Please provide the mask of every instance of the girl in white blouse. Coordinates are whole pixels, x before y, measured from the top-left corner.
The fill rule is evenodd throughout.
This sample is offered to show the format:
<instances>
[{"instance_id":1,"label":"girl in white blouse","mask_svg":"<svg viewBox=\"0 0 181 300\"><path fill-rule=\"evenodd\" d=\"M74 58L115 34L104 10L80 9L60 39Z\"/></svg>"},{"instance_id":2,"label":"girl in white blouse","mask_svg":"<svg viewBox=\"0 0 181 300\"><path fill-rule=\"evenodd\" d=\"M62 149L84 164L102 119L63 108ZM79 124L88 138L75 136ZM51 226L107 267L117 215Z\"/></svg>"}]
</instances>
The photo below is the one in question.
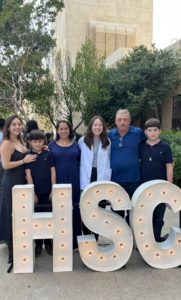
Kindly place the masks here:
<instances>
[{"instance_id":1,"label":"girl in white blouse","mask_svg":"<svg viewBox=\"0 0 181 300\"><path fill-rule=\"evenodd\" d=\"M105 122L102 117L98 116L94 116L91 120L88 126L87 131L84 137L81 137L78 143L81 151L80 166L80 187L82 191L90 182L104 180L111 180L110 157L110 141L107 135ZM90 230L82 223L83 234L91 234ZM97 233L95 238L98 239Z\"/></svg>"},{"instance_id":2,"label":"girl in white blouse","mask_svg":"<svg viewBox=\"0 0 181 300\"><path fill-rule=\"evenodd\" d=\"M106 127L105 122L102 117L98 116L94 116L91 120L88 126L87 131L84 137L81 137L78 143L81 151L80 168L80 187L82 191L90 182L104 180L111 180L110 157L110 141L107 135Z\"/></svg>"}]
</instances>

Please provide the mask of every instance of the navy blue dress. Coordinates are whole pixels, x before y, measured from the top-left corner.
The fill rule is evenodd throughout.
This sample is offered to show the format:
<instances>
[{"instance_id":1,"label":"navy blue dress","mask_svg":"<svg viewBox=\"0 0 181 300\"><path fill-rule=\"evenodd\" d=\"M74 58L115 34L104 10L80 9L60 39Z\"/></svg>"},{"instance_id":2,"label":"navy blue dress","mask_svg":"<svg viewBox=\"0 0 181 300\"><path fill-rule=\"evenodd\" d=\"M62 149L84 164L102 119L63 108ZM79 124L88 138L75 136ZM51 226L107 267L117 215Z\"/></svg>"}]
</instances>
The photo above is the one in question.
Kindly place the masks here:
<instances>
[{"instance_id":1,"label":"navy blue dress","mask_svg":"<svg viewBox=\"0 0 181 300\"><path fill-rule=\"evenodd\" d=\"M71 145L67 147L64 147L57 144L56 141L51 141L48 146L53 155L55 163L57 182L59 184L63 183L72 184L72 190L73 212L73 242L74 248L77 248L77 240L76 236L81 235L81 223L79 207L80 195L80 181L79 170L80 154L80 150L77 143L75 142Z\"/></svg>"}]
</instances>

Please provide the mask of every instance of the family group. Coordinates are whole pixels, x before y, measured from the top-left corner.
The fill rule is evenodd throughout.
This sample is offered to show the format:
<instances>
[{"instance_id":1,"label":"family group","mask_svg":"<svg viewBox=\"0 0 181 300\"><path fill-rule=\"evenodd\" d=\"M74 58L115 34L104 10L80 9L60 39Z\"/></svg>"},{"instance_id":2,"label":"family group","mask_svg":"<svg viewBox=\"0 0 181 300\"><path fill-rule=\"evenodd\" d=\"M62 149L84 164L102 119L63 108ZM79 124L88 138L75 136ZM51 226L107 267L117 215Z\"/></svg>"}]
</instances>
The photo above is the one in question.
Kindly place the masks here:
<instances>
[{"instance_id":1,"label":"family group","mask_svg":"<svg viewBox=\"0 0 181 300\"><path fill-rule=\"evenodd\" d=\"M84 234L90 234L89 230L81 221L79 205L81 191L85 189L89 183L96 181L105 180L112 181L122 186L127 192L131 198L134 192L140 184L151 180L158 179L166 180L172 183L173 177L173 161L171 149L169 145L160 139L161 125L158 119L153 118L146 121L144 130L131 125L131 117L128 109L120 109L116 112L115 119L115 128L107 132L106 123L101 116L94 116L88 125L85 135L80 138L77 143L71 124L66 120L62 120L57 123L56 132L56 138L47 144L45 133L38 129L34 129L29 132L25 143L22 133L22 121L17 115L13 115L7 118L3 131L0 151L1 155L0 172L3 173L2 180L2 196L0 200L0 241L6 243L8 247L8 263L13 263L12 214L12 187L15 185L30 184L34 183L35 201L35 211L40 212L51 211L51 195L52 185L56 183L70 183L72 187L73 217L73 247L77 249L77 236ZM156 242L162 242L167 237L161 235L162 228L164 223L165 204L159 204L156 208L153 215L153 229ZM43 240L35 240L35 251L36 257L40 255L42 250ZM44 240L45 248L50 255L52 254L52 240ZM129 225L129 217L127 213L123 211L116 211L120 216L124 217ZM99 204L104 208L106 205L106 199Z\"/></svg>"}]
</instances>

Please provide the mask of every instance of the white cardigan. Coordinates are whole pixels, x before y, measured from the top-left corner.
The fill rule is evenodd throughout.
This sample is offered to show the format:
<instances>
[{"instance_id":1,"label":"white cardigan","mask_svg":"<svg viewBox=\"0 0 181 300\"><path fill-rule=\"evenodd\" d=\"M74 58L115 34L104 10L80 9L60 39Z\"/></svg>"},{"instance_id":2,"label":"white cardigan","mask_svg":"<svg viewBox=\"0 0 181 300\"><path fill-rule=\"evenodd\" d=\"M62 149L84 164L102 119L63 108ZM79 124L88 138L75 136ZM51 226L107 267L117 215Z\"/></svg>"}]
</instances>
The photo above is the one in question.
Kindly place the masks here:
<instances>
[{"instance_id":1,"label":"white cardigan","mask_svg":"<svg viewBox=\"0 0 181 300\"><path fill-rule=\"evenodd\" d=\"M93 155L93 146L90 150L88 147L85 143L84 141L84 137L80 137L78 144L81 151L80 168L80 187L82 191L90 182L92 169ZM110 153L111 141L110 143L106 149L102 148L102 144L101 142L98 150L97 163L97 181L104 180L109 180L111 179L110 158Z\"/></svg>"}]
</instances>

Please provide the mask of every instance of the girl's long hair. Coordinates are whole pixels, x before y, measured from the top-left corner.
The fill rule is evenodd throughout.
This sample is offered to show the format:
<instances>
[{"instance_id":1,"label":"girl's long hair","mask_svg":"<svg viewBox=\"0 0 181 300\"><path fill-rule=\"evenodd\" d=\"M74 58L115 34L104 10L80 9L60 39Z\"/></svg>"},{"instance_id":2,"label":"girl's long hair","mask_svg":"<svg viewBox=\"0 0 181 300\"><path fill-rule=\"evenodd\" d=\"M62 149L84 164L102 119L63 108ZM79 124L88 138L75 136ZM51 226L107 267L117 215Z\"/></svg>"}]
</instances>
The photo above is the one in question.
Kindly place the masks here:
<instances>
[{"instance_id":1,"label":"girl's long hair","mask_svg":"<svg viewBox=\"0 0 181 300\"><path fill-rule=\"evenodd\" d=\"M86 133L84 139L85 144L87 145L90 150L94 142L94 136L92 131L92 127L95 120L98 119L100 120L103 126L103 130L100 136L100 139L102 143L102 148L106 149L105 148L110 144L107 134L107 130L106 125L104 119L100 116L94 116L90 121L88 125Z\"/></svg>"},{"instance_id":2,"label":"girl's long hair","mask_svg":"<svg viewBox=\"0 0 181 300\"><path fill-rule=\"evenodd\" d=\"M6 120L4 130L4 139L6 140L10 140L10 133L9 128L14 119L16 119L16 118L20 120L20 121L22 125L22 121L20 117L16 115L13 115L9 116ZM17 137L22 144L24 145L23 140L22 142L21 132Z\"/></svg>"}]
</instances>

